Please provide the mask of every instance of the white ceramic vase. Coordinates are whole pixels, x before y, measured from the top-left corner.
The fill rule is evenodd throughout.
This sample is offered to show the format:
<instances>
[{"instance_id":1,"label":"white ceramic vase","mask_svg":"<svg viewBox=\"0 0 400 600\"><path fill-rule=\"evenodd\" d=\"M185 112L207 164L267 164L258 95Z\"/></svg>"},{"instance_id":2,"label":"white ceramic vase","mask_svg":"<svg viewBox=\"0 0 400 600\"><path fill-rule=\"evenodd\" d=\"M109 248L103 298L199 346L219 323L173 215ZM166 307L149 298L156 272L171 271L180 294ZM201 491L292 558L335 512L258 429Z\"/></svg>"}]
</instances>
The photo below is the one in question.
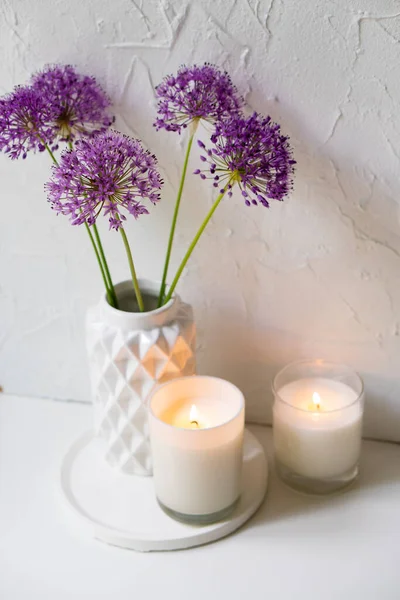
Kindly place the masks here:
<instances>
[{"instance_id":1,"label":"white ceramic vase","mask_svg":"<svg viewBox=\"0 0 400 600\"><path fill-rule=\"evenodd\" d=\"M98 305L88 310L86 326L87 344L94 407L95 431L104 441L105 458L111 465L128 474L152 475L152 467L148 429L148 399L155 386L174 378L195 374L195 327L192 308L176 295L163 307L156 309L159 285L146 280L139 281L147 312L129 312L137 309L132 283L125 281L115 286L119 309L112 308L103 295Z\"/></svg>"}]
</instances>

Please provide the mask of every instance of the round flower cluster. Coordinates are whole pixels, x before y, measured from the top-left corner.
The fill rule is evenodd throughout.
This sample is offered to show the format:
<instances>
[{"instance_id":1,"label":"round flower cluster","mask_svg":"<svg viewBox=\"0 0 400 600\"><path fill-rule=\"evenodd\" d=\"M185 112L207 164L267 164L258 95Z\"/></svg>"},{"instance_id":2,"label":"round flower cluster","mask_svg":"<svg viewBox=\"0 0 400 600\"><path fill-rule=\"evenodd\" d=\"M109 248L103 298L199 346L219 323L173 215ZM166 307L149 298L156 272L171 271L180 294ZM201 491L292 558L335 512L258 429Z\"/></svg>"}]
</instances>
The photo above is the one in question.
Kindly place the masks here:
<instances>
[{"instance_id":1,"label":"round flower cluster","mask_svg":"<svg viewBox=\"0 0 400 600\"><path fill-rule=\"evenodd\" d=\"M202 179L212 178L214 187L219 188L221 194L227 192L231 197L233 185L238 184L245 202L247 206L260 204L269 208L269 199L283 200L292 187L292 178L295 162L292 156L292 150L287 136L281 135L280 126L272 121L270 117L264 117L255 113L247 118L242 115L234 115L217 123L213 134L211 138L212 146L208 149L200 139L198 143L203 152L200 158L205 165L205 169L197 169L194 174L199 174Z\"/></svg>"},{"instance_id":2,"label":"round flower cluster","mask_svg":"<svg viewBox=\"0 0 400 600\"><path fill-rule=\"evenodd\" d=\"M114 131L110 131L89 139L77 140L73 150L66 150L62 153L59 165L53 167L52 178L46 185L49 201L53 209L59 213L70 216L72 224L77 225L86 222L89 226L94 224L101 211L108 216L110 228L117 230L121 227L126 218L121 211L124 209L137 219L141 215L149 212L139 200L148 199L155 205L160 199L160 190L163 182L157 169L157 158L143 147L139 141Z\"/></svg>"},{"instance_id":3,"label":"round flower cluster","mask_svg":"<svg viewBox=\"0 0 400 600\"><path fill-rule=\"evenodd\" d=\"M29 151L45 151L45 145L53 141L53 126L47 122L45 114L45 103L42 97L29 87L16 87L13 92L0 99L0 151L3 151L13 159L21 157L25 159Z\"/></svg>"},{"instance_id":4,"label":"round flower cluster","mask_svg":"<svg viewBox=\"0 0 400 600\"><path fill-rule=\"evenodd\" d=\"M110 100L93 77L78 74L71 65L62 66L56 65L48 67L32 77L32 87L38 94L46 100L46 115L48 122L52 124L54 129L54 136L64 141L69 141L78 136L89 136L106 130L113 123L114 118L108 114L106 110L111 104Z\"/></svg>"},{"instance_id":5,"label":"round flower cluster","mask_svg":"<svg viewBox=\"0 0 400 600\"><path fill-rule=\"evenodd\" d=\"M72 66L63 66L55 65L46 68L32 77L30 85L16 87L14 91L0 99L0 149L14 159L19 157L26 158L28 151L42 151L47 147L55 150L59 140L71 142L78 136L92 136L107 129L115 119L106 112L111 102L94 78L78 74Z\"/></svg>"},{"instance_id":6,"label":"round flower cluster","mask_svg":"<svg viewBox=\"0 0 400 600\"><path fill-rule=\"evenodd\" d=\"M182 66L174 76L168 75L156 89L158 100L158 117L154 124L157 130L164 128L168 131L176 131L180 133L182 129L187 127L191 122L202 119L213 123L228 115L238 113L243 103L242 99L239 95L228 74L219 70L216 66L207 63L202 66L194 65L190 67Z\"/></svg>"}]
</instances>

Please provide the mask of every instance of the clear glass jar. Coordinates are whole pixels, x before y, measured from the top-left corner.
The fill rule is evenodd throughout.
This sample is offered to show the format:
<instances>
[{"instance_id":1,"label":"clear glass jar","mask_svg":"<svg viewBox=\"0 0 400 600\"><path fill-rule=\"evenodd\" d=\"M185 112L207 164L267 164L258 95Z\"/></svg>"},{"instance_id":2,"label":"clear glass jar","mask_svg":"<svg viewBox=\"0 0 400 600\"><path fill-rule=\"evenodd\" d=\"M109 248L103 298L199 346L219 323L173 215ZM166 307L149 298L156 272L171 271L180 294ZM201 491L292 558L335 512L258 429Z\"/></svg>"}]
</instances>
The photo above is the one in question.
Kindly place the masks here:
<instances>
[{"instance_id":1,"label":"clear glass jar","mask_svg":"<svg viewBox=\"0 0 400 600\"><path fill-rule=\"evenodd\" d=\"M359 375L347 366L318 360L306 360L290 364L281 370L276 376L273 383L274 403L273 408L273 433L276 468L282 480L293 488L310 493L323 494L334 492L350 484L358 475L361 446L362 424L364 405L364 389L363 382Z\"/></svg>"}]
</instances>

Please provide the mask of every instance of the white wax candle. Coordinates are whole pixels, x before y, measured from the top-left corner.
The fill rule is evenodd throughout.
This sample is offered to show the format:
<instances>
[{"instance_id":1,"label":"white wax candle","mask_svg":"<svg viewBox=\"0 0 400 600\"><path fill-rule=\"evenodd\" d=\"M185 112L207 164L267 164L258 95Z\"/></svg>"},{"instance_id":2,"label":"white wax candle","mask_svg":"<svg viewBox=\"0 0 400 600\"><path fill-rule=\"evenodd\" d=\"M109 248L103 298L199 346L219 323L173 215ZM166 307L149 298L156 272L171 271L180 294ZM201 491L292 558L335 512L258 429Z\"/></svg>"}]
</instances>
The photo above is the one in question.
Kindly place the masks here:
<instances>
[{"instance_id":1,"label":"white wax candle","mask_svg":"<svg viewBox=\"0 0 400 600\"><path fill-rule=\"evenodd\" d=\"M327 479L339 476L356 466L360 454L362 419L362 405L357 401L358 395L351 387L339 381L323 378L303 378L285 385L276 391L277 396L273 411L273 424L275 455L279 462L295 473L309 478L320 479Z\"/></svg>"},{"instance_id":2,"label":"white wax candle","mask_svg":"<svg viewBox=\"0 0 400 600\"><path fill-rule=\"evenodd\" d=\"M157 498L168 509L184 515L210 515L222 511L235 503L240 494L244 421L244 400L241 392L230 383L211 377L190 377L173 380L157 389L150 401L150 434L153 459L154 481Z\"/></svg>"}]
</instances>

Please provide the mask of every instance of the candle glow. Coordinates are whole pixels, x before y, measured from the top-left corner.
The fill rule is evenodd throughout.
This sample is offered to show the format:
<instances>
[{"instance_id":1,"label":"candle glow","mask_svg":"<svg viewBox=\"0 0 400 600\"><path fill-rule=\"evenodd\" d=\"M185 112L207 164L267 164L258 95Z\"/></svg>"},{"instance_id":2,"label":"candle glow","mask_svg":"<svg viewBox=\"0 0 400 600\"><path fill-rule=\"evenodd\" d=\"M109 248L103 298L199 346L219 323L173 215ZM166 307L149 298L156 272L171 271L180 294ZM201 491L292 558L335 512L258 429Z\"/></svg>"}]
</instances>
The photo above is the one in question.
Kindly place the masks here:
<instances>
[{"instance_id":1,"label":"candle glow","mask_svg":"<svg viewBox=\"0 0 400 600\"><path fill-rule=\"evenodd\" d=\"M200 427L199 426L198 409L197 411L196 405L193 404L191 407L189 416L190 422L191 427L196 428Z\"/></svg>"},{"instance_id":2,"label":"candle glow","mask_svg":"<svg viewBox=\"0 0 400 600\"><path fill-rule=\"evenodd\" d=\"M168 514L186 522L211 523L232 510L241 492L241 472L243 460L244 398L242 393L230 383L213 377L191 376L171 380L156 389L150 400L150 431L154 469L154 484L158 501Z\"/></svg>"},{"instance_id":3,"label":"candle glow","mask_svg":"<svg viewBox=\"0 0 400 600\"><path fill-rule=\"evenodd\" d=\"M312 398L314 406L314 409L315 407L318 411L320 409L321 401L320 395L316 392L314 392Z\"/></svg>"},{"instance_id":4,"label":"candle glow","mask_svg":"<svg viewBox=\"0 0 400 600\"><path fill-rule=\"evenodd\" d=\"M273 408L273 426L275 457L279 472L284 481L297 489L314 493L328 493L345 486L357 476L361 444L363 405L363 385L359 376L346 366L333 363L310 361L301 361L285 367L276 377L274 383L275 400Z\"/></svg>"}]
</instances>

